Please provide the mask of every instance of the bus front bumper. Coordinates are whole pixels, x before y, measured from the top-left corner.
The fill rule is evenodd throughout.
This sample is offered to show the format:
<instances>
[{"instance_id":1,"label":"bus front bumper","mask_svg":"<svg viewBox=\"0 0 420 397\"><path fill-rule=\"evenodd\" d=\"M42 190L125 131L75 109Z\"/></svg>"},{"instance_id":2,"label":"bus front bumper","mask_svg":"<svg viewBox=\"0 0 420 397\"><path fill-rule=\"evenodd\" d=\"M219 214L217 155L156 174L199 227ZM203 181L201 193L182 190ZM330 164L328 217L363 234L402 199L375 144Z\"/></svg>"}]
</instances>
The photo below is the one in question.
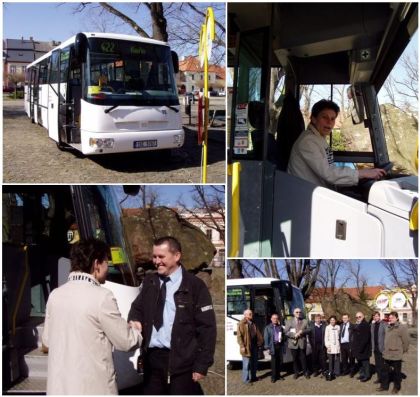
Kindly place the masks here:
<instances>
[{"instance_id":1,"label":"bus front bumper","mask_svg":"<svg viewBox=\"0 0 420 397\"><path fill-rule=\"evenodd\" d=\"M81 132L82 140L80 149L84 155L132 152L169 149L183 147L185 135L183 128L178 130L148 131L139 131L103 133L90 132L85 130Z\"/></svg>"}]
</instances>

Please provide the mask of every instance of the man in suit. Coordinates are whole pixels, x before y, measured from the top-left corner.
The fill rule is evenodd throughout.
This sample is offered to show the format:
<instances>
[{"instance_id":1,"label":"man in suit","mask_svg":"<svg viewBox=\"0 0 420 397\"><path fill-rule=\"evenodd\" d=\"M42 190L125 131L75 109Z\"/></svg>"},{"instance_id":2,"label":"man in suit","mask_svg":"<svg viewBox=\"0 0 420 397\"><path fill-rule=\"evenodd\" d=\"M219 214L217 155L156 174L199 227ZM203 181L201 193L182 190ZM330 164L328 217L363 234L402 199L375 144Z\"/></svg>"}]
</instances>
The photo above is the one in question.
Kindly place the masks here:
<instances>
[{"instance_id":1,"label":"man in suit","mask_svg":"<svg viewBox=\"0 0 420 397\"><path fill-rule=\"evenodd\" d=\"M348 314L344 313L342 316L342 323L340 326L340 350L341 354L342 376L350 374L351 377L353 377L355 373L355 360L350 348L351 346L352 332L353 324L350 323Z\"/></svg>"},{"instance_id":2,"label":"man in suit","mask_svg":"<svg viewBox=\"0 0 420 397\"><path fill-rule=\"evenodd\" d=\"M372 348L375 360L375 371L377 375L377 380L373 383L377 384L381 384L381 379L383 371L383 357L385 334L386 326L387 326L385 322L381 321L380 313L376 311L373 315L373 320L371 324L371 340Z\"/></svg>"},{"instance_id":3,"label":"man in suit","mask_svg":"<svg viewBox=\"0 0 420 397\"><path fill-rule=\"evenodd\" d=\"M310 376L307 368L306 355L306 337L311 331L307 320L302 318L302 310L299 308L295 308L293 314L294 314L294 318L287 320L285 327L285 333L288 337L288 346L292 353L294 370L294 379L297 379L299 375L299 369L298 360L300 361L301 367L305 377L309 380Z\"/></svg>"},{"instance_id":4,"label":"man in suit","mask_svg":"<svg viewBox=\"0 0 420 397\"><path fill-rule=\"evenodd\" d=\"M364 314L361 312L356 312L356 323L352 331L351 350L354 356L357 360L360 368L360 376L357 378L362 382L367 382L370 378L370 369L369 360L372 352L371 341L371 330L369 324L366 322Z\"/></svg>"},{"instance_id":5,"label":"man in suit","mask_svg":"<svg viewBox=\"0 0 420 397\"><path fill-rule=\"evenodd\" d=\"M314 321L311 325L311 331L309 335L309 338L312 350L312 368L314 376L316 377L320 375L323 377L323 375L326 370L326 363L325 344L324 340L325 334L325 323L321 322L321 315L316 313Z\"/></svg>"},{"instance_id":6,"label":"man in suit","mask_svg":"<svg viewBox=\"0 0 420 397\"><path fill-rule=\"evenodd\" d=\"M266 326L264 330L264 347L270 351L271 359L271 382L275 383L277 379L284 380L284 379L280 374L280 370L282 359L282 344L284 340L284 333L283 328L279 321L279 317L275 312L271 317L271 323Z\"/></svg>"}]
</instances>

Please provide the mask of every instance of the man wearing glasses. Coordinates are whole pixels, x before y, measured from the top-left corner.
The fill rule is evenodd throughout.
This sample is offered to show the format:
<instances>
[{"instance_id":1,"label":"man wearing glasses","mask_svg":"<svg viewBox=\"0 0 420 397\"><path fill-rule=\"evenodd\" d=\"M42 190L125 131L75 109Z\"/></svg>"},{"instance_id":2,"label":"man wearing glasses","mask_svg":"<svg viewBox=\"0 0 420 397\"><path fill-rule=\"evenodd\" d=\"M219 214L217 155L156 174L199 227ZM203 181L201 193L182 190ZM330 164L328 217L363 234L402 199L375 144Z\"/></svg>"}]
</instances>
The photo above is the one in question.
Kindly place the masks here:
<instances>
[{"instance_id":1,"label":"man wearing glasses","mask_svg":"<svg viewBox=\"0 0 420 397\"><path fill-rule=\"evenodd\" d=\"M356 324L353 329L353 334L351 342L351 348L353 356L357 359L360 370L360 376L357 378L362 382L367 382L370 378L370 374L369 361L372 350L371 343L370 325L366 322L364 314L361 312L356 312Z\"/></svg>"},{"instance_id":2,"label":"man wearing glasses","mask_svg":"<svg viewBox=\"0 0 420 397\"><path fill-rule=\"evenodd\" d=\"M299 378L299 366L298 361L300 361L301 367L305 378L309 379L310 377L307 366L306 357L307 336L311 331L307 320L302 318L302 310L299 308L295 308L293 312L294 318L287 320L285 327L285 333L288 337L288 346L292 353L294 370L294 379Z\"/></svg>"}]
</instances>

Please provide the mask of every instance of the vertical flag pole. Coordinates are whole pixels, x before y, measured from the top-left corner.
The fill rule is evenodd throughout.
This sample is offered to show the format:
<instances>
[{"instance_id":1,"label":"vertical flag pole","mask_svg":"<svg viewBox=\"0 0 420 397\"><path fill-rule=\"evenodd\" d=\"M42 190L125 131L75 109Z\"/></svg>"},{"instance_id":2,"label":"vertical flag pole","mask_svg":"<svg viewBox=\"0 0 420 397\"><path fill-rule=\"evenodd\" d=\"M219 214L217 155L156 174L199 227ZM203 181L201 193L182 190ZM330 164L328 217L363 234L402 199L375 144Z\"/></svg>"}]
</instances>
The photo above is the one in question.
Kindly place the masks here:
<instances>
[{"instance_id":1,"label":"vertical flag pole","mask_svg":"<svg viewBox=\"0 0 420 397\"><path fill-rule=\"evenodd\" d=\"M212 41L215 39L215 26L213 9L208 6L206 14L205 22L202 26L200 34L200 43L199 48L200 62L200 66L204 68L204 90L203 94L204 98L204 118L202 150L202 170L201 177L202 183L207 183L207 163L208 141L209 98L208 87L208 61L211 56Z\"/></svg>"}]
</instances>

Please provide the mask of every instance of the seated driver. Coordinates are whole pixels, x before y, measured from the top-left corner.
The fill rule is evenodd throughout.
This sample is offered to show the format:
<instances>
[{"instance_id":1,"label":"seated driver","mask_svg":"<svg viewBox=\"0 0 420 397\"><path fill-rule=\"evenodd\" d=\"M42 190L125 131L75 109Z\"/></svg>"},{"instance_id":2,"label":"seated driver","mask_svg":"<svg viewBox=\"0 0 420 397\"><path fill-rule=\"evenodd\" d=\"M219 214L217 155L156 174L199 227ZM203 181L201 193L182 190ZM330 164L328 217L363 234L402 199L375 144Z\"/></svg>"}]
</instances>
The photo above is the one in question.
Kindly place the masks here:
<instances>
[{"instance_id":1,"label":"seated driver","mask_svg":"<svg viewBox=\"0 0 420 397\"><path fill-rule=\"evenodd\" d=\"M339 167L334 164L333 154L325 138L329 136L335 124L339 111L338 105L332 101L324 99L314 104L311 111L311 121L306 130L302 132L299 137L293 145L288 166L288 173L306 180L320 186L326 187L339 186L350 186L357 185L360 179L372 179L377 180L386 175L386 170L375 168L355 170L348 167Z\"/></svg>"}]
</instances>

